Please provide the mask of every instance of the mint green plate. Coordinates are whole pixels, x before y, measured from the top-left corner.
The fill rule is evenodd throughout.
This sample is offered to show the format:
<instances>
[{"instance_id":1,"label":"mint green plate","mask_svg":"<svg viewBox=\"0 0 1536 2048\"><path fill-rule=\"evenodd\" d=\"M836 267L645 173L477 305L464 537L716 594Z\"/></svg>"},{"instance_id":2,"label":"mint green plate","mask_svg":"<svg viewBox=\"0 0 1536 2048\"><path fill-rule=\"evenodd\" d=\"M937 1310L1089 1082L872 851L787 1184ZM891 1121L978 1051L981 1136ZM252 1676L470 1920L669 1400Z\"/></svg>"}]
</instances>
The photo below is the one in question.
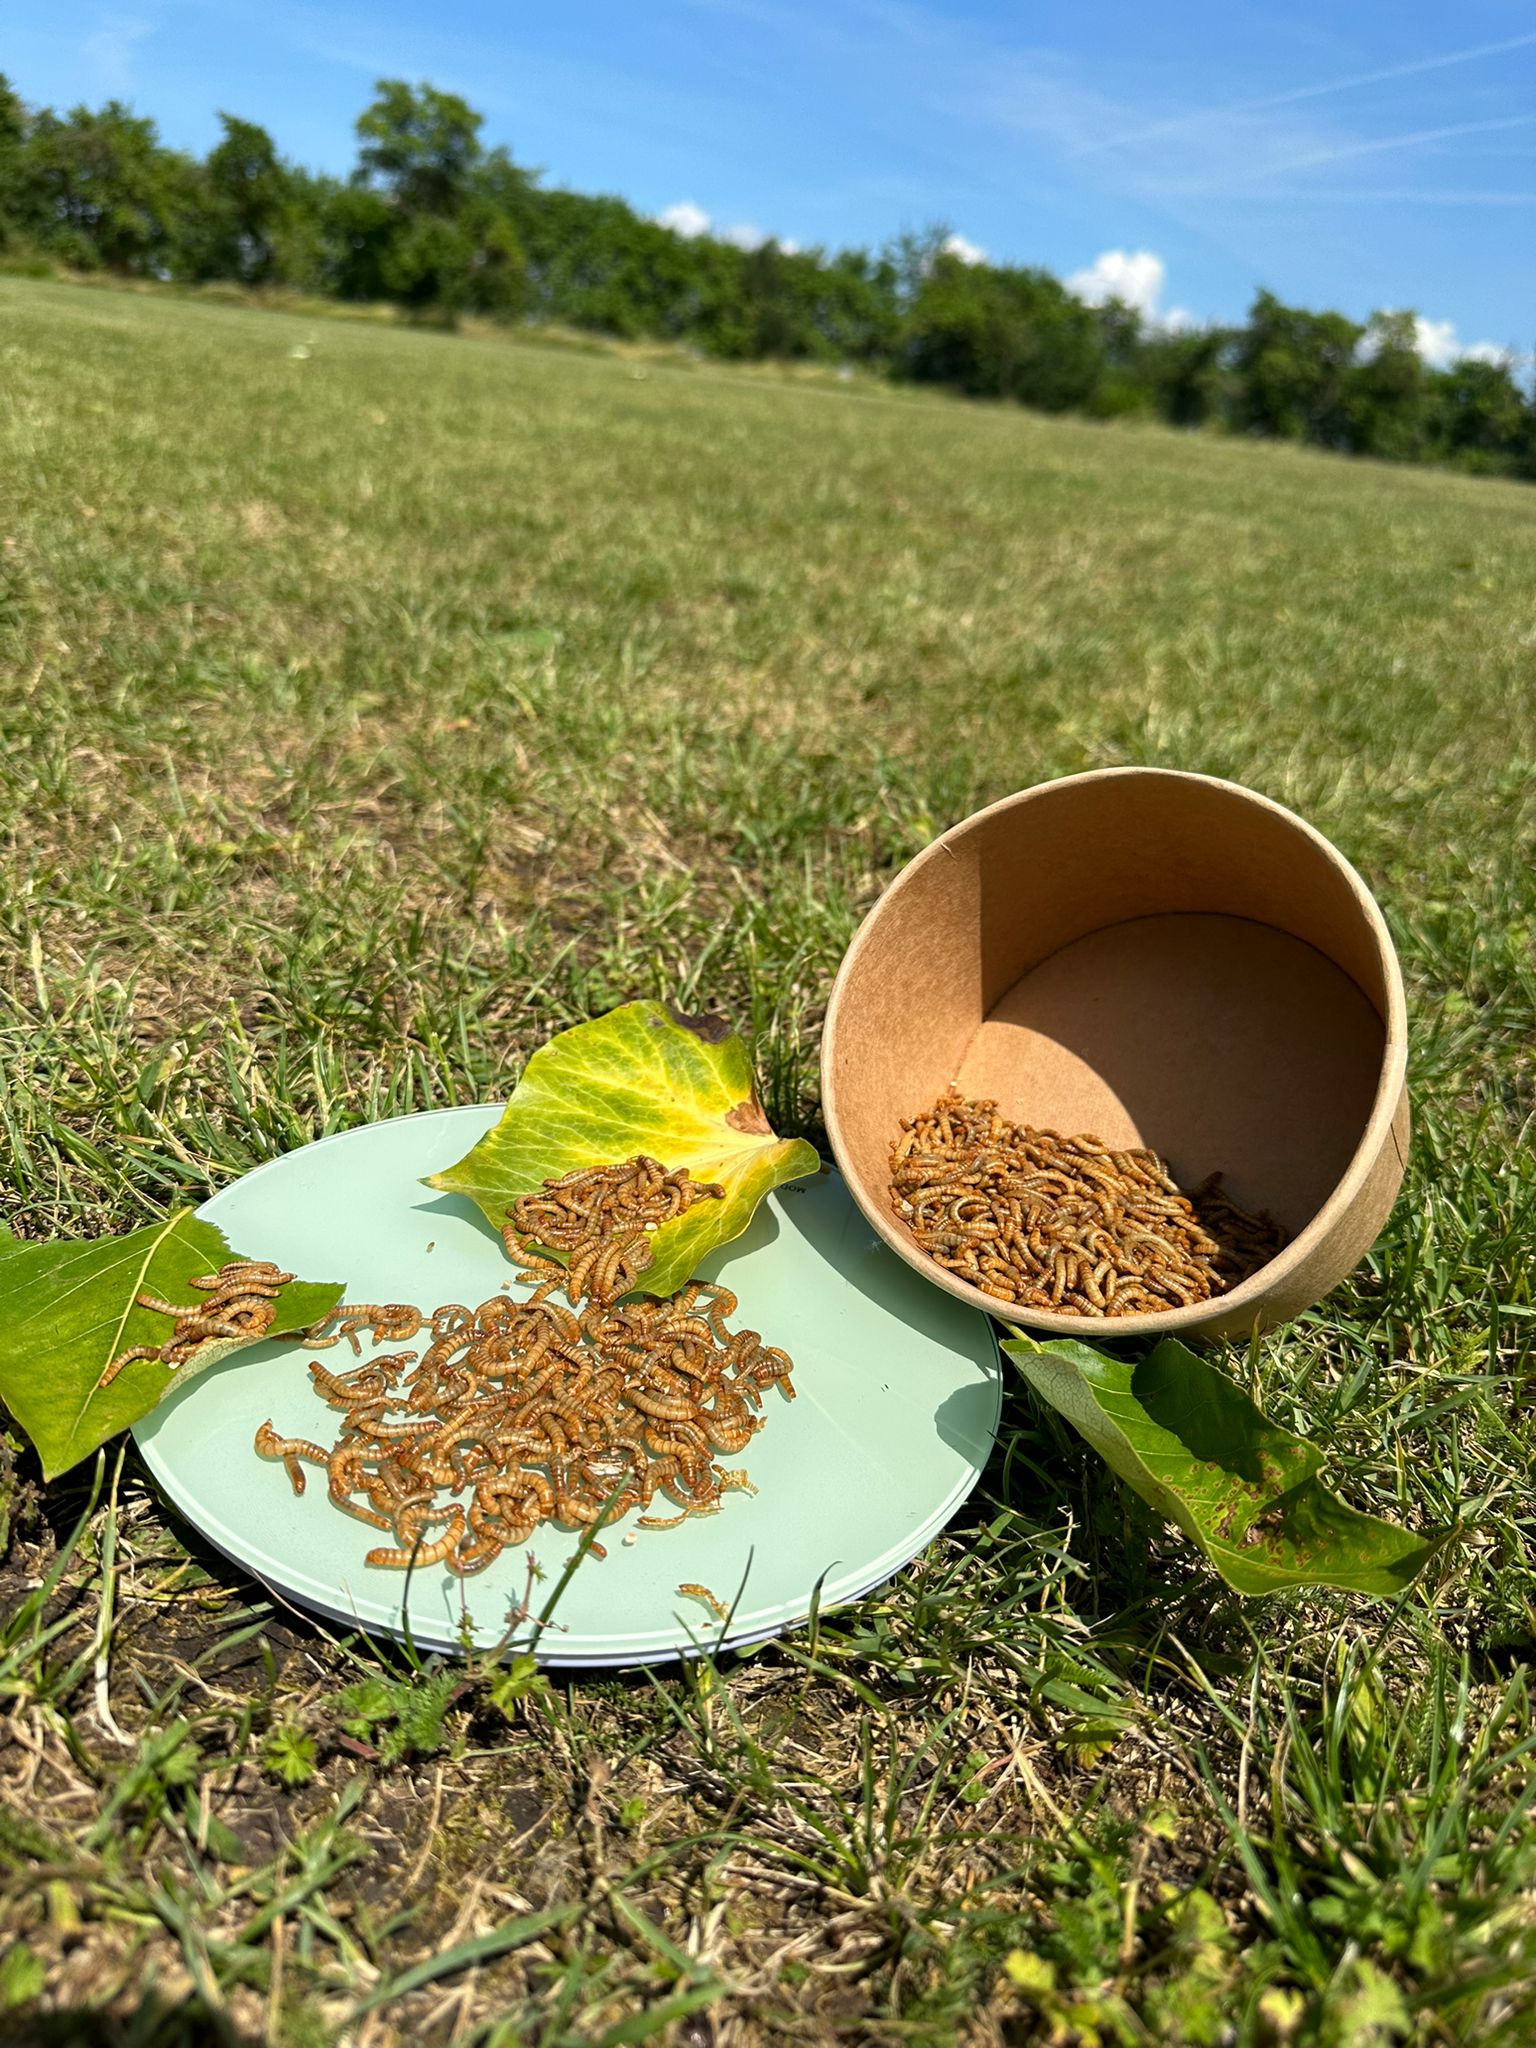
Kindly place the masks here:
<instances>
[{"instance_id":1,"label":"mint green plate","mask_svg":"<svg viewBox=\"0 0 1536 2048\"><path fill-rule=\"evenodd\" d=\"M739 1458L759 1492L729 1494L720 1513L624 1541L635 1515L603 1530L607 1559L583 1558L535 1649L548 1664L622 1666L765 1639L875 1588L912 1559L946 1525L971 1490L995 1440L1001 1372L989 1321L925 1282L877 1240L831 1171L771 1195L747 1232L701 1269L739 1294L738 1318L794 1357L797 1398L765 1397L766 1426ZM257 1346L206 1372L137 1425L138 1446L165 1495L206 1539L284 1596L337 1621L451 1650L467 1632L483 1648L501 1641L527 1584L526 1551L507 1551L486 1571L462 1583L441 1566L404 1573L364 1565L365 1550L388 1539L333 1507L318 1471L296 1499L281 1465L258 1460L251 1441L269 1416L280 1432L333 1442L337 1419L308 1382L309 1348L294 1342ZM279 1261L307 1279L344 1281L351 1301L475 1304L504 1286L511 1272L500 1243L471 1204L421 1187L420 1178L457 1160L499 1117L497 1106L478 1106L407 1117L346 1132L270 1162L218 1194L200 1210L242 1252ZM532 1599L537 1612L576 1548L577 1536L545 1527L532 1543L544 1576ZM706 1585L734 1612L727 1630L701 1601L677 1592L684 1581ZM324 1355L328 1364L354 1362L345 1344Z\"/></svg>"}]
</instances>

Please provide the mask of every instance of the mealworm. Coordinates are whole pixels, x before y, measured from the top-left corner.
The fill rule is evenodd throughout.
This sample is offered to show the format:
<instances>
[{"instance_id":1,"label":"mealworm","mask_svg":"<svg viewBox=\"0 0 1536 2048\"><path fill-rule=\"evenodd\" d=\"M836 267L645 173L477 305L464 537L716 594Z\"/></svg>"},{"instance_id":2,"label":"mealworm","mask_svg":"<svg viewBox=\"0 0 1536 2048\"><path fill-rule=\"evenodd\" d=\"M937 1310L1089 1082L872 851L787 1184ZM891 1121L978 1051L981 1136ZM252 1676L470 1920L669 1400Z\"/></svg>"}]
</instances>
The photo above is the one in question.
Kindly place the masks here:
<instances>
[{"instance_id":1,"label":"mealworm","mask_svg":"<svg viewBox=\"0 0 1536 2048\"><path fill-rule=\"evenodd\" d=\"M222 1340L238 1342L264 1337L276 1318L275 1300L278 1290L294 1277L265 1262L233 1261L214 1274L199 1276L189 1284L207 1292L207 1299L176 1305L146 1291L135 1295L135 1307L171 1318L173 1327L169 1338L156 1349L141 1346L122 1353L110 1362L98 1382L99 1387L109 1386L126 1364L142 1357L156 1357L173 1370L185 1363L207 1342Z\"/></svg>"},{"instance_id":2,"label":"mealworm","mask_svg":"<svg viewBox=\"0 0 1536 2048\"><path fill-rule=\"evenodd\" d=\"M677 1590L680 1595L697 1599L705 1603L723 1623L730 1619L730 1610L711 1590L701 1584L690 1582L679 1583Z\"/></svg>"},{"instance_id":3,"label":"mealworm","mask_svg":"<svg viewBox=\"0 0 1536 2048\"><path fill-rule=\"evenodd\" d=\"M271 1261L230 1261L213 1274L193 1278L188 1284L203 1289L221 1288L234 1284L258 1284L279 1287L291 1283L295 1276L291 1273L282 1271Z\"/></svg>"},{"instance_id":4,"label":"mealworm","mask_svg":"<svg viewBox=\"0 0 1536 2048\"><path fill-rule=\"evenodd\" d=\"M365 1556L365 1563L389 1568L404 1569L413 1566L429 1566L441 1562L457 1549L465 1531L465 1518L463 1510L455 1506L451 1513L449 1526L440 1537L431 1542L405 1548L381 1547L369 1550Z\"/></svg>"},{"instance_id":5,"label":"mealworm","mask_svg":"<svg viewBox=\"0 0 1536 2048\"><path fill-rule=\"evenodd\" d=\"M302 1439L287 1439L277 1436L270 1419L258 1428L254 1447L260 1457L283 1462L295 1495L303 1495L306 1482L299 1460L304 1459L322 1465L329 1464L329 1455L319 1445Z\"/></svg>"},{"instance_id":6,"label":"mealworm","mask_svg":"<svg viewBox=\"0 0 1536 2048\"><path fill-rule=\"evenodd\" d=\"M104 1369L97 1382L98 1389L108 1387L127 1365L141 1359L162 1361L162 1353L160 1347L140 1346L122 1352L112 1359Z\"/></svg>"},{"instance_id":7,"label":"mealworm","mask_svg":"<svg viewBox=\"0 0 1536 2048\"><path fill-rule=\"evenodd\" d=\"M1145 1148L1117 1151L1089 1133L1070 1136L1007 1121L992 1102L968 1102L952 1088L926 1113L903 1122L890 1152L891 1208L928 1255L996 1300L1073 1314L1111 1317L1191 1304L1228 1291L1270 1260L1286 1241L1271 1217L1248 1215L1229 1200L1215 1174L1188 1196L1181 1193L1165 1162Z\"/></svg>"}]
</instances>

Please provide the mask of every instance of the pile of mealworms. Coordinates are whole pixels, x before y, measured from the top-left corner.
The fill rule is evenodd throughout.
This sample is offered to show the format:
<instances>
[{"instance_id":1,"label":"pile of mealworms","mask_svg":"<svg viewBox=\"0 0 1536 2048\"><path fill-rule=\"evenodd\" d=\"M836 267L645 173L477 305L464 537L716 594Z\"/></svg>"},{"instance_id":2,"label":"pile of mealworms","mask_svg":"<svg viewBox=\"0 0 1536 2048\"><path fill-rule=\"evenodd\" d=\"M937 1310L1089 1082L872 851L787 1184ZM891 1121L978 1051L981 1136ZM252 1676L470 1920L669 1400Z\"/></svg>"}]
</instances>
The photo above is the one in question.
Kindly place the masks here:
<instances>
[{"instance_id":1,"label":"pile of mealworms","mask_svg":"<svg viewBox=\"0 0 1536 2048\"><path fill-rule=\"evenodd\" d=\"M342 1306L326 1318L317 1346L348 1340L361 1359L360 1332L393 1346L430 1332L425 1349L374 1355L347 1372L331 1372L317 1360L308 1369L319 1395L344 1418L334 1447L278 1435L269 1420L256 1435L257 1453L283 1462L296 1492L304 1492L304 1463L324 1466L332 1502L393 1539L367 1552L367 1563L393 1569L442 1563L459 1576L477 1572L548 1520L569 1528L603 1525L664 1495L677 1513L641 1516L637 1527L663 1528L718 1509L727 1491L752 1490L745 1471L715 1461L744 1449L762 1423L762 1398L775 1384L792 1400L792 1360L753 1331L728 1329L738 1300L726 1289L693 1281L667 1299L624 1298L653 1260L649 1232L717 1191L639 1157L549 1183L509 1211L508 1244L533 1292L521 1300L497 1294L474 1308L448 1304L427 1317L407 1304ZM546 1255L568 1249L568 1268Z\"/></svg>"},{"instance_id":2,"label":"pile of mealworms","mask_svg":"<svg viewBox=\"0 0 1536 2048\"><path fill-rule=\"evenodd\" d=\"M724 1199L725 1190L716 1183L695 1183L686 1167L669 1173L657 1160L643 1153L621 1163L576 1170L517 1200L501 1233L510 1257L523 1260L535 1247L568 1254L569 1298L574 1305L582 1295L604 1304L629 1291L653 1262L652 1232L682 1215L701 1199Z\"/></svg>"},{"instance_id":3,"label":"pile of mealworms","mask_svg":"<svg viewBox=\"0 0 1536 2048\"><path fill-rule=\"evenodd\" d=\"M255 1341L267 1334L275 1320L277 1293L295 1277L267 1261L230 1261L214 1273L190 1279L188 1285L204 1292L204 1299L183 1305L172 1304L146 1292L135 1296L135 1306L173 1318L172 1336L161 1346L136 1346L113 1357L96 1383L102 1388L109 1386L127 1365L139 1359L154 1359L175 1370L206 1343L221 1340Z\"/></svg>"},{"instance_id":4,"label":"pile of mealworms","mask_svg":"<svg viewBox=\"0 0 1536 2048\"><path fill-rule=\"evenodd\" d=\"M1159 1312L1201 1302L1225 1292L1267 1263L1285 1243L1284 1233L1268 1214L1250 1215L1229 1200L1216 1173L1188 1194L1181 1191L1160 1156L1148 1149L1114 1150L1091 1135L1066 1136L1013 1123L999 1115L994 1101L968 1101L952 1088L926 1113L901 1123L901 1135L890 1151L893 1210L934 1261L997 1300L1058 1313L1103 1317Z\"/></svg>"}]
</instances>

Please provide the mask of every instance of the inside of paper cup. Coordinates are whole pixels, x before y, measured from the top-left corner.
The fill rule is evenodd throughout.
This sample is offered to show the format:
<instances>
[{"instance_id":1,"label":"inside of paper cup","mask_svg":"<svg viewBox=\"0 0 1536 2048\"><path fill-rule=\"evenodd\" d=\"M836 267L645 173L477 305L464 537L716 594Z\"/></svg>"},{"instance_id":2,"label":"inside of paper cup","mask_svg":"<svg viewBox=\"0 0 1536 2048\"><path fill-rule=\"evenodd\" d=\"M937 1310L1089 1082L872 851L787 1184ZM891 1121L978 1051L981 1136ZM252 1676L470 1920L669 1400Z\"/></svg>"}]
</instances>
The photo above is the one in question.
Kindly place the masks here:
<instances>
[{"instance_id":1,"label":"inside of paper cup","mask_svg":"<svg viewBox=\"0 0 1536 2048\"><path fill-rule=\"evenodd\" d=\"M1368 1128L1386 1059L1388 988L1378 915L1345 863L1289 814L1225 783L1151 772L1069 779L981 813L933 847L891 886L852 949L829 1019L828 1106L841 1161L872 1210L889 1215L888 1154L900 1120L924 1109L951 1083L1024 1123L1157 1149L1186 1187L1218 1171L1241 1206L1268 1210L1294 1237L1334 1195Z\"/></svg>"},{"instance_id":2,"label":"inside of paper cup","mask_svg":"<svg viewBox=\"0 0 1536 2048\"><path fill-rule=\"evenodd\" d=\"M1220 1170L1229 1193L1244 1207L1268 1209L1292 1236L1311 1220L1340 1181L1368 1120L1383 1057L1383 1023L1354 982L1313 947L1268 925L1220 915L1177 914L1135 919L1094 931L1050 956L1009 988L975 1032L951 1078L966 1096L995 1099L1011 1119L1070 1134L1091 1133L1113 1146L1148 1145L1165 1157L1185 1188ZM908 1115L932 1101L936 1086L910 1104Z\"/></svg>"}]
</instances>

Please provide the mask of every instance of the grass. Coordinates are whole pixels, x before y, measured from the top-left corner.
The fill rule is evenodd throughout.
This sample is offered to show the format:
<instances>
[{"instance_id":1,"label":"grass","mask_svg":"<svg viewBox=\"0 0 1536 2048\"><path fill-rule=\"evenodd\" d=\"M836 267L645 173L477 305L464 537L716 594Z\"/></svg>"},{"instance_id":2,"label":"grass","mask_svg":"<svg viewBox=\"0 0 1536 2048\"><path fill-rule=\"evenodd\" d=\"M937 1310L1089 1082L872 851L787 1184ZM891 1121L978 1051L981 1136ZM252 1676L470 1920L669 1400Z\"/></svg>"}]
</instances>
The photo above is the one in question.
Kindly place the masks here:
<instances>
[{"instance_id":1,"label":"grass","mask_svg":"<svg viewBox=\"0 0 1536 2048\"><path fill-rule=\"evenodd\" d=\"M1234 776L1303 811L1352 856L1381 896L1410 976L1416 1141L1390 1229L1352 1284L1231 1369L1280 1421L1312 1435L1352 1504L1466 1535L1395 1609L1338 1596L1238 1601L1120 1490L1084 1447L1016 1385L983 1487L947 1535L890 1586L795 1638L718 1667L566 1684L517 1665L417 1666L276 1608L163 1512L119 1447L48 1490L12 1445L0 1606L0 2040L161 2044L873 2043L1516 2044L1536 2038L1533 1372L1536 492L1299 452L607 355L0 279L0 1217L25 1236L130 1228L322 1133L428 1105L498 1097L551 1030L636 994L725 1008L749 1030L778 1127L817 1135L815 1048L830 977L857 919L900 862L973 805L1055 773L1138 760Z\"/></svg>"}]
</instances>

